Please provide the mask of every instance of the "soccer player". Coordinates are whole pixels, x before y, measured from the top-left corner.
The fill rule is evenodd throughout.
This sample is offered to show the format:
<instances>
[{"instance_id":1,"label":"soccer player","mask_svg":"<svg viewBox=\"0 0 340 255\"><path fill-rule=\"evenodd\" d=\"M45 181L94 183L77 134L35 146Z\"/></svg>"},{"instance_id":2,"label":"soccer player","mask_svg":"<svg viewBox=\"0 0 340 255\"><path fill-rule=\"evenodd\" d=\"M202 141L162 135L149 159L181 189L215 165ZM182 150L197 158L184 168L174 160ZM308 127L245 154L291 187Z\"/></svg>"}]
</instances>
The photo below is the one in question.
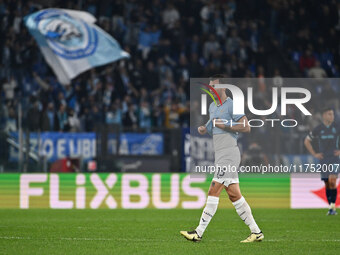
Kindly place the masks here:
<instances>
[{"instance_id":1,"label":"soccer player","mask_svg":"<svg viewBox=\"0 0 340 255\"><path fill-rule=\"evenodd\" d=\"M335 215L337 214L335 205L337 196L337 190L336 183L338 171L335 171L339 169L340 157L339 142L340 136L340 128L335 125L334 118L334 113L333 109L328 107L322 110L322 123L309 133L305 139L304 144L307 149L315 158L319 159L322 166L327 165L327 171L321 173L321 180L323 180L325 184L326 192L327 199L329 204L329 210L327 215ZM318 142L319 146L319 152L316 152L312 144L313 140ZM333 167L329 166L333 164ZM320 169L323 170L323 167Z\"/></svg>"},{"instance_id":2,"label":"soccer player","mask_svg":"<svg viewBox=\"0 0 340 255\"><path fill-rule=\"evenodd\" d=\"M240 163L240 152L237 143L238 132L250 133L250 129L246 115L233 115L233 100L226 95L226 89L222 88L215 88L216 92L221 97L222 105L217 106L213 103L210 104L209 111L210 119L207 124L198 128L199 134L203 135L208 132L213 135L213 140L215 156L215 167L225 168L221 171L216 171L208 192L207 202L202 214L199 224L195 230L191 231L179 231L189 241L201 241L203 234L218 208L219 198L221 191L225 189L231 201L240 217L250 229L251 233L242 243L246 243L264 240L264 235L256 223L252 214L251 209L240 191L238 175L237 171L230 171L227 169L238 168ZM221 75L215 75L210 80L210 86L214 87L217 84L221 83L220 80L225 76ZM241 123L237 125L229 125L230 121ZM228 120L227 124L225 120Z\"/></svg>"}]
</instances>

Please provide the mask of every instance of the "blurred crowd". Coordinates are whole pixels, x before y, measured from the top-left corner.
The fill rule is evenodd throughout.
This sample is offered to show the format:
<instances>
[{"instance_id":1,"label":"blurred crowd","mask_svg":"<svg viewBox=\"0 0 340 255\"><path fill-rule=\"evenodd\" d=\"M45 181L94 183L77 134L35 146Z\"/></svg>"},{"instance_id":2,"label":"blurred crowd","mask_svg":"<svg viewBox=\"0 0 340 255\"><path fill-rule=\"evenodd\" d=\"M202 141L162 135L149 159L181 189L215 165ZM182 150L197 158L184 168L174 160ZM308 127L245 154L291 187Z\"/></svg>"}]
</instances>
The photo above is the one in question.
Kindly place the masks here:
<instances>
[{"instance_id":1,"label":"blurred crowd","mask_svg":"<svg viewBox=\"0 0 340 255\"><path fill-rule=\"evenodd\" d=\"M340 30L340 1L333 0L325 1L309 1L295 0L291 1L285 0L273 0L269 2L271 6L270 17L270 29L277 39L279 44L285 49L285 53L295 62L301 72L304 76L313 78L332 77L339 77L340 55L340 46L339 42Z\"/></svg>"},{"instance_id":2,"label":"blurred crowd","mask_svg":"<svg viewBox=\"0 0 340 255\"><path fill-rule=\"evenodd\" d=\"M282 78L278 69L271 73L266 70L266 58L272 53L265 48L264 34L270 32L273 36L274 42L300 70L301 77L339 77L339 56L340 4L335 1L321 1L283 0L246 0L242 1L226 0L215 1L199 0L148 0L142 1L130 0L28 1L0 0L0 27L1 31L0 44L0 75L1 87L0 122L1 128L7 131L17 131L19 115L23 115L23 125L31 131L48 131L81 132L93 131L101 123L121 125L125 128L141 128L148 129L160 127L172 128L189 126L189 77L207 77L220 72L230 77L259 78L258 92L264 96L271 91L268 87L273 86L260 83L264 77L274 77L275 85L280 86ZM132 55L130 59L90 70L74 79L70 85L64 86L58 83L52 72L45 62L35 42L23 24L23 17L40 9L50 7L49 3L54 7L84 10L93 14L97 19L97 24L119 41L122 47ZM339 99L339 87L330 85L324 86L315 86L316 93L327 96L327 99Z\"/></svg>"}]
</instances>

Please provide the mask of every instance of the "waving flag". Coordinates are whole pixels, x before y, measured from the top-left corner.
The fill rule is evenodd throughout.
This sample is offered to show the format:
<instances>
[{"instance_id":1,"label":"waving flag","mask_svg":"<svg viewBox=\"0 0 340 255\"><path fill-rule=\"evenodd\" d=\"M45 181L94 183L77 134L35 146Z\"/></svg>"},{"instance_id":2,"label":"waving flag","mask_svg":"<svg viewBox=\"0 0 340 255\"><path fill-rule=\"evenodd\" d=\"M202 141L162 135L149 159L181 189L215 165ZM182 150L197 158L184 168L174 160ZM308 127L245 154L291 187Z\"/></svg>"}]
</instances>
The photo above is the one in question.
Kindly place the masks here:
<instances>
[{"instance_id":1,"label":"waving flag","mask_svg":"<svg viewBox=\"0 0 340 255\"><path fill-rule=\"evenodd\" d=\"M107 64L130 56L127 52L123 51L117 41L99 27L94 24L96 20L94 16L86 12L63 9L46 9L34 13L25 17L25 24L28 28L30 32L37 42L42 52L47 63L51 66L59 81L63 84L69 84L71 80L81 73L94 67Z\"/></svg>"}]
</instances>

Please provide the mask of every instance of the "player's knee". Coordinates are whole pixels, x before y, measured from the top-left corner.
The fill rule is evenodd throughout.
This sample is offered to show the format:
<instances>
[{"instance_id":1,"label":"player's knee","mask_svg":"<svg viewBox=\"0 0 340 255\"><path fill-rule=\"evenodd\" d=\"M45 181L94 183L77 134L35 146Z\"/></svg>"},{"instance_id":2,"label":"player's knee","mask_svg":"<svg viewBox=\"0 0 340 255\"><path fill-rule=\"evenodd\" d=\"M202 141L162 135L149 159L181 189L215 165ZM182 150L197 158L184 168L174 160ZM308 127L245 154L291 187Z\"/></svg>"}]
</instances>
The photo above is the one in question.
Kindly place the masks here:
<instances>
[{"instance_id":1,"label":"player's knee","mask_svg":"<svg viewBox=\"0 0 340 255\"><path fill-rule=\"evenodd\" d=\"M243 196L239 195L236 195L232 194L234 195L229 195L229 198L231 202L234 202L238 200Z\"/></svg>"},{"instance_id":2,"label":"player's knee","mask_svg":"<svg viewBox=\"0 0 340 255\"><path fill-rule=\"evenodd\" d=\"M336 187L336 178L329 178L328 182L330 190L331 189L335 189Z\"/></svg>"},{"instance_id":3,"label":"player's knee","mask_svg":"<svg viewBox=\"0 0 340 255\"><path fill-rule=\"evenodd\" d=\"M328 189L330 188L330 185L328 180L323 182L325 183L325 188Z\"/></svg>"},{"instance_id":4,"label":"player's knee","mask_svg":"<svg viewBox=\"0 0 340 255\"><path fill-rule=\"evenodd\" d=\"M234 202L238 200L242 197L241 193L237 192L230 192L229 190L228 195L228 196L231 202Z\"/></svg>"}]
</instances>

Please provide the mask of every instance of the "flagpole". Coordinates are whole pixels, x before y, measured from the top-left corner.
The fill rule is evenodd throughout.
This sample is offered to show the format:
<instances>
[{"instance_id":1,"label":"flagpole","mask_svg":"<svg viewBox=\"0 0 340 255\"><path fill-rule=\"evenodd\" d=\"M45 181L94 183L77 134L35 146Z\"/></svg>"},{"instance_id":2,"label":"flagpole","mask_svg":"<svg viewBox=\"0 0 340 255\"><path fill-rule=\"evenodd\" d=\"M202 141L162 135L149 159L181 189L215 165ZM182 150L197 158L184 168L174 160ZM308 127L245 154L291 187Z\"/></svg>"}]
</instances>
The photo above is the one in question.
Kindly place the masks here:
<instances>
[{"instance_id":1,"label":"flagpole","mask_svg":"<svg viewBox=\"0 0 340 255\"><path fill-rule=\"evenodd\" d=\"M18 168L19 172L22 172L23 160L23 138L22 121L22 106L20 102L18 104L18 118L19 136L19 161Z\"/></svg>"}]
</instances>

